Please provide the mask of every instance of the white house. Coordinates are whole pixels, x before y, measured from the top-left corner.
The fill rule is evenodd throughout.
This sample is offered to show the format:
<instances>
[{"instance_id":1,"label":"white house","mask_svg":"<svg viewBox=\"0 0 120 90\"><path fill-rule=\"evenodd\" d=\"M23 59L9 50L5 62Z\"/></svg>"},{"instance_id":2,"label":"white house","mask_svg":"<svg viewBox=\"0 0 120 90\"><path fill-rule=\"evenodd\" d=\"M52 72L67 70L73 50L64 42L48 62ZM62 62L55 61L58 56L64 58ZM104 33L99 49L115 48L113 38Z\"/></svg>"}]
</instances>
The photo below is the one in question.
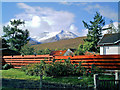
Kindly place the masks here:
<instances>
[{"instance_id":1,"label":"white house","mask_svg":"<svg viewBox=\"0 0 120 90\"><path fill-rule=\"evenodd\" d=\"M102 38L98 43L98 44L100 47L100 55L107 55L120 54L120 33L116 33L112 34L105 34Z\"/></svg>"}]
</instances>

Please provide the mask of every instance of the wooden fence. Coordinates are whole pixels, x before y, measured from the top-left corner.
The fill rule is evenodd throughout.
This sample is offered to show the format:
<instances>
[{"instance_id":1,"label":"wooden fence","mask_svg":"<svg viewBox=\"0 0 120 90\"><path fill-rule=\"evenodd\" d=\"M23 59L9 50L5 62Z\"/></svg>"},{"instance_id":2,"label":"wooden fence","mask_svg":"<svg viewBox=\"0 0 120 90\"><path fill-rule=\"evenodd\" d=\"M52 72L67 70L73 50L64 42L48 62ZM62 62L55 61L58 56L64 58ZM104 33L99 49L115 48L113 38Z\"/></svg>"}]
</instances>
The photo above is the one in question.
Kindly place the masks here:
<instances>
[{"instance_id":1,"label":"wooden fence","mask_svg":"<svg viewBox=\"0 0 120 90\"><path fill-rule=\"evenodd\" d=\"M40 63L41 60L43 60L48 63L52 62L53 56L45 55L20 55L22 56L18 55L20 56L3 56L2 62L4 63L2 63L3 65L7 63L8 64L10 64L14 66L14 68L21 68L21 66L23 66L33 63Z\"/></svg>"},{"instance_id":2,"label":"wooden fence","mask_svg":"<svg viewBox=\"0 0 120 90\"><path fill-rule=\"evenodd\" d=\"M14 67L15 68L21 68L21 66L27 65L31 63L40 63L41 60L43 60L47 63L51 63L53 59L56 59L56 61L64 62L64 59L66 59L70 58L72 60L70 60L72 64L78 64L80 61L82 65L83 66L87 68L91 68L91 65L94 64L94 65L100 67L98 68L111 69L115 69L120 70L120 55L88 55L72 56L74 57L70 56L58 56L42 55L25 55L23 56L3 56L2 61L3 66L6 63L10 64L11 63Z\"/></svg>"}]
</instances>

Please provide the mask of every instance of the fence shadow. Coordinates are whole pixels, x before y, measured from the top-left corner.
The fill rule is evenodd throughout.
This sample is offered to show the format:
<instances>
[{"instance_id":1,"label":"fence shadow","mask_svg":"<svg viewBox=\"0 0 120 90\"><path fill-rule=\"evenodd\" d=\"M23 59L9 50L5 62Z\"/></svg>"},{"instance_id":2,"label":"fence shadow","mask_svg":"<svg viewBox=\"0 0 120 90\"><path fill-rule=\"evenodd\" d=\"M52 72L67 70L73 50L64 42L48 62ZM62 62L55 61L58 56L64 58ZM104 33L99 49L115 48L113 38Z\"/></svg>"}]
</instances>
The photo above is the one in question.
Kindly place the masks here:
<instances>
[{"instance_id":1,"label":"fence shadow","mask_svg":"<svg viewBox=\"0 0 120 90\"><path fill-rule=\"evenodd\" d=\"M43 88L41 89L39 87L40 83L37 79L37 81L31 80L27 80L13 79L2 79L2 85L3 89L1 90L8 90L12 89L17 90L24 90L22 89L26 90L64 90L62 89L69 90L93 90L93 88L84 87L80 87L73 85L69 85L59 84L51 83L43 82Z\"/></svg>"},{"instance_id":2,"label":"fence shadow","mask_svg":"<svg viewBox=\"0 0 120 90\"><path fill-rule=\"evenodd\" d=\"M27 80L13 79L2 79L2 87L4 88L8 88L21 89L39 89L39 81Z\"/></svg>"}]
</instances>

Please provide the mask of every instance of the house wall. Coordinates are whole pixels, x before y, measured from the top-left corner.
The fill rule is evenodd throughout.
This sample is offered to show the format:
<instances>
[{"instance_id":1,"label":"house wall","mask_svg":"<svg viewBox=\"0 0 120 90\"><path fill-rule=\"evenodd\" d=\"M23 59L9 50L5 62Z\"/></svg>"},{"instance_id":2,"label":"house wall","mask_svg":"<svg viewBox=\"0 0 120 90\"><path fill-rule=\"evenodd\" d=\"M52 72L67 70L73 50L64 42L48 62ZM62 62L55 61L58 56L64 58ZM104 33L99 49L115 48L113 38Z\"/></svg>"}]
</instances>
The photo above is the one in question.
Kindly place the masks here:
<instances>
[{"instance_id":1,"label":"house wall","mask_svg":"<svg viewBox=\"0 0 120 90\"><path fill-rule=\"evenodd\" d=\"M103 46L100 46L100 55L103 55Z\"/></svg>"},{"instance_id":2,"label":"house wall","mask_svg":"<svg viewBox=\"0 0 120 90\"><path fill-rule=\"evenodd\" d=\"M101 46L100 49L100 55L107 55L116 54L120 54L120 45L116 45L112 46Z\"/></svg>"},{"instance_id":3,"label":"house wall","mask_svg":"<svg viewBox=\"0 0 120 90\"><path fill-rule=\"evenodd\" d=\"M69 48L64 54L63 56L68 56L73 55L73 53Z\"/></svg>"},{"instance_id":4,"label":"house wall","mask_svg":"<svg viewBox=\"0 0 120 90\"><path fill-rule=\"evenodd\" d=\"M118 52L120 55L120 44L118 48Z\"/></svg>"}]
</instances>

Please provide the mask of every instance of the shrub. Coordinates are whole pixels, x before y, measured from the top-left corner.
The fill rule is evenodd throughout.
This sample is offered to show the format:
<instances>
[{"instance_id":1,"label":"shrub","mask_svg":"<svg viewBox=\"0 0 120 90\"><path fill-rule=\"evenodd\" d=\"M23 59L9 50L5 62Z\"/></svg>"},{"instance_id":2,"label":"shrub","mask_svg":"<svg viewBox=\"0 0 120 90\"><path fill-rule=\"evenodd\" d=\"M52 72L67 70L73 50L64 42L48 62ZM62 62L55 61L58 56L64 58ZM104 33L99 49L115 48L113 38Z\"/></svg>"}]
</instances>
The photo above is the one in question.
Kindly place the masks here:
<instances>
[{"instance_id":1,"label":"shrub","mask_svg":"<svg viewBox=\"0 0 120 90\"><path fill-rule=\"evenodd\" d=\"M25 72L27 70L27 66L23 66L19 69Z\"/></svg>"},{"instance_id":2,"label":"shrub","mask_svg":"<svg viewBox=\"0 0 120 90\"><path fill-rule=\"evenodd\" d=\"M67 61L64 63L58 62L54 62L50 64L47 64L43 61L42 60L40 64L32 64L22 67L21 70L26 72L27 75L36 75L37 76L41 74L48 76L57 77L65 76L74 75L75 73L75 66L73 65L68 61Z\"/></svg>"},{"instance_id":3,"label":"shrub","mask_svg":"<svg viewBox=\"0 0 120 90\"><path fill-rule=\"evenodd\" d=\"M27 44L23 46L22 47L20 51L21 54L24 55L33 55L35 51L35 50L33 47L32 48L30 44Z\"/></svg>"},{"instance_id":4,"label":"shrub","mask_svg":"<svg viewBox=\"0 0 120 90\"><path fill-rule=\"evenodd\" d=\"M86 76L93 76L95 74L99 74L104 71L102 70L98 67L97 67L93 64L92 63L91 68L87 69L84 68L84 70L83 74Z\"/></svg>"},{"instance_id":5,"label":"shrub","mask_svg":"<svg viewBox=\"0 0 120 90\"><path fill-rule=\"evenodd\" d=\"M83 73L82 67L81 66L81 62L79 62L79 65L74 64L74 68L76 66L75 70L75 74L78 75L82 75Z\"/></svg>"},{"instance_id":6,"label":"shrub","mask_svg":"<svg viewBox=\"0 0 120 90\"><path fill-rule=\"evenodd\" d=\"M43 61L42 60L40 64L31 64L27 65L26 70L25 71L27 75L34 75L38 76L41 75L45 75L45 70L46 66L44 65L47 64Z\"/></svg>"},{"instance_id":7,"label":"shrub","mask_svg":"<svg viewBox=\"0 0 120 90\"><path fill-rule=\"evenodd\" d=\"M47 76L58 77L62 76L66 76L73 75L74 69L73 65L72 64L68 64L57 62L52 63L54 64L48 64L46 67L45 71Z\"/></svg>"},{"instance_id":8,"label":"shrub","mask_svg":"<svg viewBox=\"0 0 120 90\"><path fill-rule=\"evenodd\" d=\"M7 70L11 68L12 68L14 67L10 64L6 64L3 66L2 67L3 70Z\"/></svg>"},{"instance_id":9,"label":"shrub","mask_svg":"<svg viewBox=\"0 0 120 90\"><path fill-rule=\"evenodd\" d=\"M99 69L94 66L96 65L92 65L92 68L91 69L87 69L81 66L82 61L81 63L80 61L78 65L74 64L71 64L70 59L69 57L66 61L66 58L64 63L54 60L53 61L51 64L47 64L42 60L40 64L32 64L22 67L21 70L25 71L27 75L37 75L35 76L42 75L55 77L70 76L74 75L77 76L83 75L87 76L91 76L95 73L98 73L99 71Z\"/></svg>"}]
</instances>

